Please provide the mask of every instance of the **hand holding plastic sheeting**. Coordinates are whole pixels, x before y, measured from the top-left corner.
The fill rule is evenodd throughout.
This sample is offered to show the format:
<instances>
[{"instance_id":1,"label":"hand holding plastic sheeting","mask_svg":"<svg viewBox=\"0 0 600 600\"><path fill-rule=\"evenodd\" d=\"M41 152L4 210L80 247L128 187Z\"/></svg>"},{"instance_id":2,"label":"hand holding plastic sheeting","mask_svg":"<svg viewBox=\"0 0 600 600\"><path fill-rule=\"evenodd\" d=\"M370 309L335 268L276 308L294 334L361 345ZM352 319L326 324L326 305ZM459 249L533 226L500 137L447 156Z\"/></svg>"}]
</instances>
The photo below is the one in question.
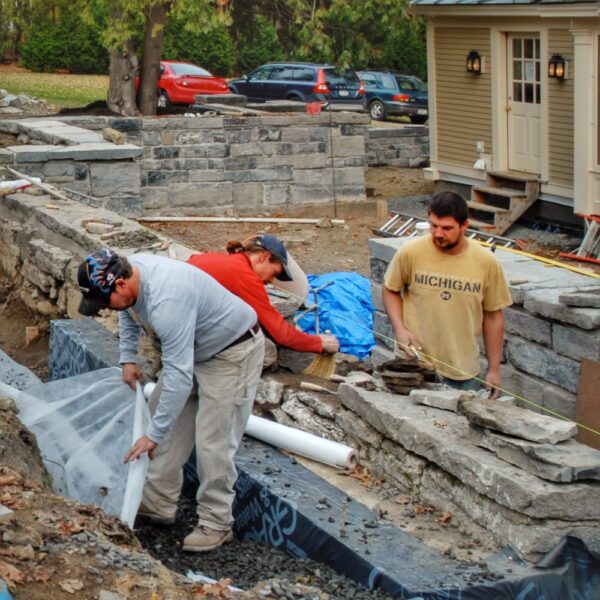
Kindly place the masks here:
<instances>
[{"instance_id":1,"label":"hand holding plastic sheeting","mask_svg":"<svg viewBox=\"0 0 600 600\"><path fill-rule=\"evenodd\" d=\"M140 367L135 363L124 363L122 366L122 378L125 383L135 390L136 388L136 384L139 380L139 382L144 383L145 377Z\"/></svg>"},{"instance_id":2,"label":"hand holding plastic sheeting","mask_svg":"<svg viewBox=\"0 0 600 600\"><path fill-rule=\"evenodd\" d=\"M139 459L142 455L146 453L150 459L154 459L154 450L158 444L146 436L143 436L138 438L124 457L124 463Z\"/></svg>"},{"instance_id":3,"label":"hand holding plastic sheeting","mask_svg":"<svg viewBox=\"0 0 600 600\"><path fill-rule=\"evenodd\" d=\"M140 502L147 465L147 455L127 466L123 464L123 457L134 441L145 434L149 420L148 412L141 392L136 395L122 381L120 368L109 368L34 386L12 396L20 410L19 418L36 436L44 462L53 479L54 492L79 501L97 505L107 513L119 516L131 525Z\"/></svg>"}]
</instances>

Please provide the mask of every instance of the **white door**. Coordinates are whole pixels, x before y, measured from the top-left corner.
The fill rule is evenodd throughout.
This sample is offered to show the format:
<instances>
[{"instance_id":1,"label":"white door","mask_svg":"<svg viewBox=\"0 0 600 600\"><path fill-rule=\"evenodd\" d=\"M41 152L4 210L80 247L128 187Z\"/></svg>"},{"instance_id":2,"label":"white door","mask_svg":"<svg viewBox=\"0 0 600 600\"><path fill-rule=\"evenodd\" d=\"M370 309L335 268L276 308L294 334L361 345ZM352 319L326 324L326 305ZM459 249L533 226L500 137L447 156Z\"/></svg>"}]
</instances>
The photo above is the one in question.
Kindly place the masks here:
<instances>
[{"instance_id":1,"label":"white door","mask_svg":"<svg viewBox=\"0 0 600 600\"><path fill-rule=\"evenodd\" d=\"M541 77L540 44L539 36L531 34L510 34L508 42L508 57L507 64L508 100L507 104L508 124L508 165L510 169L540 174L541 170Z\"/></svg>"}]
</instances>

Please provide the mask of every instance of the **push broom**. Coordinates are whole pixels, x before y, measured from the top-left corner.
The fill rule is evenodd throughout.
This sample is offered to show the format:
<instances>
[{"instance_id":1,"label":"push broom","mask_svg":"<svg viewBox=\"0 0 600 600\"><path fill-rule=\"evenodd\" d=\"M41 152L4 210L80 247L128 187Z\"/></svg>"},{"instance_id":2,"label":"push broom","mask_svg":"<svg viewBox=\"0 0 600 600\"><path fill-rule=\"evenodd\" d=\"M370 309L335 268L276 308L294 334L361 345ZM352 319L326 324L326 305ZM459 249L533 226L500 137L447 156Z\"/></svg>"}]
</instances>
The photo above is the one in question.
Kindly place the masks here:
<instances>
[{"instance_id":1,"label":"push broom","mask_svg":"<svg viewBox=\"0 0 600 600\"><path fill-rule=\"evenodd\" d=\"M316 356L311 363L307 366L303 372L304 374L313 376L324 379L328 379L333 375L336 366L335 359L335 354L323 353ZM314 305L309 310L314 310L315 314L315 332L318 336L320 332L318 304L318 292L335 283L332 281L312 290L314 298ZM325 333L329 334L331 332L326 329Z\"/></svg>"}]
</instances>

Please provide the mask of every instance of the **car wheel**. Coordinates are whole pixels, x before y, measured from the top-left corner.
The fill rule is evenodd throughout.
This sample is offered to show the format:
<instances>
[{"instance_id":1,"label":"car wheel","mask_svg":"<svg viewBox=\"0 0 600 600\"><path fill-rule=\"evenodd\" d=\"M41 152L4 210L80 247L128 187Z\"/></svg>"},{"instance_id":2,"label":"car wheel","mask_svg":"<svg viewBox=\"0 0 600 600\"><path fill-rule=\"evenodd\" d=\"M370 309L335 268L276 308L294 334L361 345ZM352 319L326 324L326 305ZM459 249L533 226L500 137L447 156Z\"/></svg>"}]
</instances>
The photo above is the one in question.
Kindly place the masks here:
<instances>
[{"instance_id":1,"label":"car wheel","mask_svg":"<svg viewBox=\"0 0 600 600\"><path fill-rule=\"evenodd\" d=\"M162 90L158 90L157 107L160 109L169 109L173 106L166 91Z\"/></svg>"},{"instance_id":2,"label":"car wheel","mask_svg":"<svg viewBox=\"0 0 600 600\"><path fill-rule=\"evenodd\" d=\"M229 85L229 89L232 94L239 94L239 93L236 87L231 85Z\"/></svg>"},{"instance_id":3,"label":"car wheel","mask_svg":"<svg viewBox=\"0 0 600 600\"><path fill-rule=\"evenodd\" d=\"M287 100L290 101L300 102L303 100L297 95L291 95L287 97Z\"/></svg>"},{"instance_id":4,"label":"car wheel","mask_svg":"<svg viewBox=\"0 0 600 600\"><path fill-rule=\"evenodd\" d=\"M374 100L369 106L369 112L372 119L378 121L385 120L386 116L385 106L382 102L378 100Z\"/></svg>"},{"instance_id":5,"label":"car wheel","mask_svg":"<svg viewBox=\"0 0 600 600\"><path fill-rule=\"evenodd\" d=\"M428 119L428 115L411 115L410 118L411 123L416 124L425 124Z\"/></svg>"}]
</instances>

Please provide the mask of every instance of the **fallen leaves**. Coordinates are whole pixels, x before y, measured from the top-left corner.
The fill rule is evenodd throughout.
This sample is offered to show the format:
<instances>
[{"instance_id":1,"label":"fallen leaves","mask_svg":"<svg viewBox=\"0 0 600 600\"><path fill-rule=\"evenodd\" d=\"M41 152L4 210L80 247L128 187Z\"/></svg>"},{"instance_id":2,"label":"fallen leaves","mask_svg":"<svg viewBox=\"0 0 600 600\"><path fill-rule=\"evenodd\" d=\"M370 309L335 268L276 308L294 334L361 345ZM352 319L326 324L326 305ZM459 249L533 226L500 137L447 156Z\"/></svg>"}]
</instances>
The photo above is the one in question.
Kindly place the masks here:
<instances>
[{"instance_id":1,"label":"fallen leaves","mask_svg":"<svg viewBox=\"0 0 600 600\"><path fill-rule=\"evenodd\" d=\"M86 529L86 523L84 519L78 518L74 518L69 520L61 520L58 524L58 530L64 535L71 535L75 533L78 533Z\"/></svg>"},{"instance_id":2,"label":"fallen leaves","mask_svg":"<svg viewBox=\"0 0 600 600\"><path fill-rule=\"evenodd\" d=\"M17 568L13 566L6 563L0 561L0 576L7 584L11 590L15 590L16 584L23 584L25 581L25 574Z\"/></svg>"},{"instance_id":3,"label":"fallen leaves","mask_svg":"<svg viewBox=\"0 0 600 600\"><path fill-rule=\"evenodd\" d=\"M18 483L16 476L12 475L0 475L0 486L8 486L17 485Z\"/></svg>"},{"instance_id":4,"label":"fallen leaves","mask_svg":"<svg viewBox=\"0 0 600 600\"><path fill-rule=\"evenodd\" d=\"M42 583L47 583L54 573L55 572L51 570L47 570L40 568L35 568L31 576L34 581Z\"/></svg>"},{"instance_id":5,"label":"fallen leaves","mask_svg":"<svg viewBox=\"0 0 600 600\"><path fill-rule=\"evenodd\" d=\"M58 584L62 589L68 593L73 594L83 589L84 585L82 581L78 579L64 579Z\"/></svg>"},{"instance_id":6,"label":"fallen leaves","mask_svg":"<svg viewBox=\"0 0 600 600\"><path fill-rule=\"evenodd\" d=\"M3 505L14 510L19 510L23 508L24 504L21 498L16 498L12 496L8 491L0 496L0 504L4 504Z\"/></svg>"},{"instance_id":7,"label":"fallen leaves","mask_svg":"<svg viewBox=\"0 0 600 600\"><path fill-rule=\"evenodd\" d=\"M385 477L376 477L370 474L367 468L359 465L351 471L343 473L342 474L350 476L350 477L358 480L363 486L368 487L376 487L382 485L385 480Z\"/></svg>"},{"instance_id":8,"label":"fallen leaves","mask_svg":"<svg viewBox=\"0 0 600 600\"><path fill-rule=\"evenodd\" d=\"M415 508L415 514L421 514L432 513L434 510L434 508L430 506L416 505Z\"/></svg>"},{"instance_id":9,"label":"fallen leaves","mask_svg":"<svg viewBox=\"0 0 600 600\"><path fill-rule=\"evenodd\" d=\"M443 429L447 427L448 425L448 421L442 419L438 419L434 421L434 426L438 428Z\"/></svg>"},{"instance_id":10,"label":"fallen leaves","mask_svg":"<svg viewBox=\"0 0 600 600\"><path fill-rule=\"evenodd\" d=\"M441 523L447 523L451 520L453 516L453 512L442 512L437 521Z\"/></svg>"},{"instance_id":11,"label":"fallen leaves","mask_svg":"<svg viewBox=\"0 0 600 600\"><path fill-rule=\"evenodd\" d=\"M127 597L129 597L130 593L137 585L137 581L135 577L131 575L122 575L116 579L115 584L115 589L122 594Z\"/></svg>"},{"instance_id":12,"label":"fallen leaves","mask_svg":"<svg viewBox=\"0 0 600 600\"><path fill-rule=\"evenodd\" d=\"M20 546L22 545L12 545L7 547L0 547L0 554L1 554L15 558L18 560L35 560L35 553L31 545Z\"/></svg>"},{"instance_id":13,"label":"fallen leaves","mask_svg":"<svg viewBox=\"0 0 600 600\"><path fill-rule=\"evenodd\" d=\"M205 584L200 588L194 590L194 594L197 598L216 599L224 599L231 598L233 593L229 587L232 583L232 579L222 579L214 583Z\"/></svg>"}]
</instances>

